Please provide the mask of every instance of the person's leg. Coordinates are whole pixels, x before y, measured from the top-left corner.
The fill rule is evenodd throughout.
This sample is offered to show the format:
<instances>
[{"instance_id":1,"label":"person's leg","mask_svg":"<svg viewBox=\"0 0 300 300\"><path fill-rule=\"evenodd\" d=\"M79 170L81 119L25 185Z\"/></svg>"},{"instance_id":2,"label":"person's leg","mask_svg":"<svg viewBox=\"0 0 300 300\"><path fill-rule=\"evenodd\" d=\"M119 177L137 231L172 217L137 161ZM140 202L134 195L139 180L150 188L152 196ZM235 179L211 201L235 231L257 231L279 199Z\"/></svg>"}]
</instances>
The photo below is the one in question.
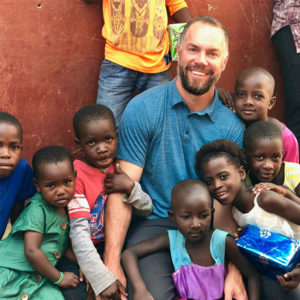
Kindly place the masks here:
<instances>
[{"instance_id":1,"label":"person's leg","mask_svg":"<svg viewBox=\"0 0 300 300\"><path fill-rule=\"evenodd\" d=\"M110 108L115 116L116 124L118 126L123 112L126 107L128 103L132 98L136 83L137 72L124 67L104 59L101 67L98 84L97 101L98 104L102 104Z\"/></svg>"},{"instance_id":2,"label":"person's leg","mask_svg":"<svg viewBox=\"0 0 300 300\"><path fill-rule=\"evenodd\" d=\"M161 251L144 257L139 260L139 268L146 285L155 300L175 300L175 290L172 279L172 273L174 270L169 251ZM126 247L131 246L143 240L154 237L167 232L168 229L176 229L176 225L169 219L157 219L153 220L139 220L133 221L128 232L126 243ZM132 286L128 282L128 288L129 300L132 299Z\"/></svg>"},{"instance_id":3,"label":"person's leg","mask_svg":"<svg viewBox=\"0 0 300 300\"><path fill-rule=\"evenodd\" d=\"M65 299L66 300L86 300L88 294L86 290L86 283L84 280L83 282L79 282L78 286L75 288L60 288L61 291ZM79 278L79 265L77 264L65 257L61 257L63 258L60 260L56 266L57 269L62 272L72 272L78 276Z\"/></svg>"},{"instance_id":4,"label":"person's leg","mask_svg":"<svg viewBox=\"0 0 300 300\"><path fill-rule=\"evenodd\" d=\"M279 283L276 281L271 279L264 276L261 276L262 290L262 300L275 300L273 299L280 300L295 300L300 299L300 290L299 288L292 290L288 292L284 292L281 288Z\"/></svg>"},{"instance_id":5,"label":"person's leg","mask_svg":"<svg viewBox=\"0 0 300 300\"><path fill-rule=\"evenodd\" d=\"M148 89L159 85L171 80L171 69L169 69L163 72L151 74L149 73L144 73L138 72L138 76L136 85L137 87L136 94L139 94Z\"/></svg>"},{"instance_id":6,"label":"person's leg","mask_svg":"<svg viewBox=\"0 0 300 300\"><path fill-rule=\"evenodd\" d=\"M294 133L300 146L300 120L299 116L300 112L300 86L299 82L300 74L300 54L297 54L293 37L290 27L286 26L278 31L272 38L272 40L276 48L280 58L282 68L283 76L283 81L285 101L285 106L286 124L289 129Z\"/></svg>"},{"instance_id":7,"label":"person's leg","mask_svg":"<svg viewBox=\"0 0 300 300\"><path fill-rule=\"evenodd\" d=\"M86 289L87 285L85 279L83 282L79 282L78 286L75 288L60 288L61 291L65 299L66 300L87 300L88 293L87 293ZM77 264L65 257L62 257L62 258L58 263L56 266L57 269L62 272L72 272L78 276L79 278L79 265ZM101 258L103 257L104 249L104 243L101 243L96 246L95 246Z\"/></svg>"}]
</instances>

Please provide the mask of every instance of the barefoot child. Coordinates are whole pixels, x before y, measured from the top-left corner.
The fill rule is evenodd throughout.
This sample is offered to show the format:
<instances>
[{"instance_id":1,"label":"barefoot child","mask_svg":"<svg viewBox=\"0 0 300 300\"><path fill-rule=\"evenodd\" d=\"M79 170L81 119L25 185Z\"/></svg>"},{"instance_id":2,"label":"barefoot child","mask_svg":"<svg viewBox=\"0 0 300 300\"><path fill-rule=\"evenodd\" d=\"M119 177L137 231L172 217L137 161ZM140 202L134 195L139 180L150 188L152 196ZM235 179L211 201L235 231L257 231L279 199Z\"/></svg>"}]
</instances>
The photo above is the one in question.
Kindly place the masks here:
<instances>
[{"instance_id":1,"label":"barefoot child","mask_svg":"<svg viewBox=\"0 0 300 300\"><path fill-rule=\"evenodd\" d=\"M196 169L202 173L204 179L207 184L212 197L218 201L223 205L233 205L233 215L239 226L244 227L250 224L286 235L292 238L296 238L300 239L299 230L300 226L300 204L285 195L286 197L273 191L263 190L255 196L252 192L252 187L248 187L244 181L246 174L246 160L243 151L233 142L224 139L220 139L202 146L196 157ZM278 299L282 299L279 295L281 294L284 300L283 292L274 285L274 291L278 291ZM273 296L277 295L274 292ZM259 123L257 122L252 125Z\"/></svg>"},{"instance_id":2,"label":"barefoot child","mask_svg":"<svg viewBox=\"0 0 300 300\"><path fill-rule=\"evenodd\" d=\"M24 207L24 201L28 199L34 195L36 191L33 182L33 175L32 170L28 163L23 159L21 159L22 145L22 128L20 122L12 115L6 112L0 111L0 239L2 238L9 219L10 218L12 225Z\"/></svg>"},{"instance_id":3,"label":"barefoot child","mask_svg":"<svg viewBox=\"0 0 300 300\"><path fill-rule=\"evenodd\" d=\"M0 299L47 299L64 300L63 296L57 286L64 287L76 287L79 281L75 274L66 272L61 274L55 267L56 263L67 248L69 237L69 224L66 206L73 196L75 189L75 175L71 155L63 146L48 146L36 151L32 162L34 173L34 180L38 193L26 204L25 208L13 226L10 235L4 240L0 242Z\"/></svg>"},{"instance_id":4,"label":"barefoot child","mask_svg":"<svg viewBox=\"0 0 300 300\"><path fill-rule=\"evenodd\" d=\"M274 77L265 69L258 67L251 67L241 72L238 77L235 84L234 107L237 114L246 124L247 127L254 122L261 120L272 122L281 132L283 140L283 160L285 161L299 163L299 151L297 139L291 131L281 122L274 118L268 117L269 110L271 110L274 106L277 98L273 96L275 84Z\"/></svg>"},{"instance_id":5,"label":"barefoot child","mask_svg":"<svg viewBox=\"0 0 300 300\"><path fill-rule=\"evenodd\" d=\"M154 299L148 291L139 272L138 265L138 258L154 252L170 249L173 264L175 271L172 276L176 289L178 299L219 299L223 298L224 281L226 273L226 262L230 261L234 263L248 281L248 291L249 299L260 299L260 283L257 272L244 256L239 251L233 239L229 237L227 233L218 229L214 230L210 227L213 210L211 207L211 199L207 188L203 183L198 180L192 179L187 179L176 184L172 191L171 200L172 211L168 211L170 216L177 225L178 230L169 230L166 234L144 241L133 246L124 251L122 255L122 262L134 289L133 300L148 299Z\"/></svg>"},{"instance_id":6,"label":"barefoot child","mask_svg":"<svg viewBox=\"0 0 300 300\"><path fill-rule=\"evenodd\" d=\"M105 232L104 227L105 207L107 199L107 193L112 191L125 193L124 200L149 214L152 212L152 202L149 196L142 192L140 185L134 182L119 168L115 166L115 155L117 147L117 131L113 114L110 109L103 105L97 104L91 104L81 108L74 114L73 125L76 136L75 140L83 154L82 160L74 160L74 167L77 173L74 199L69 203L68 208L70 219L70 236L73 248L78 264L66 259L62 260L59 266L60 270L72 271L79 275L79 265L97 297L100 294L101 300L116 299L121 299L121 294L126 295L125 289L114 274L104 265L101 259L104 249ZM82 281L75 290L62 289L65 299L87 299L86 283ZM104 180L109 176L106 188Z\"/></svg>"}]
</instances>

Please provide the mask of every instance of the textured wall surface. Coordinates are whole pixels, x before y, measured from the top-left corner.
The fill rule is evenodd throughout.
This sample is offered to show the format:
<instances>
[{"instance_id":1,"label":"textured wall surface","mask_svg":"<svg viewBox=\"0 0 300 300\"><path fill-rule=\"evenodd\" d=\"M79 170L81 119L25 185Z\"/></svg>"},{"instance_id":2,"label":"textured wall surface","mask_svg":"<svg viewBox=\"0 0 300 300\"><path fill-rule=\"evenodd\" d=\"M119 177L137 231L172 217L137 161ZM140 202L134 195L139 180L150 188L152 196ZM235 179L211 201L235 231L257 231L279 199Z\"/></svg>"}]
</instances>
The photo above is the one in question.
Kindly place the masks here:
<instances>
[{"instance_id":1,"label":"textured wall surface","mask_svg":"<svg viewBox=\"0 0 300 300\"><path fill-rule=\"evenodd\" d=\"M29 160L36 149L47 144L61 144L66 146L75 153L76 148L73 142L72 118L74 113L79 107L89 103L94 103L96 98L99 68L104 54L104 41L101 35L102 19L100 2L90 5L85 4L82 0L0 0L0 109L8 111L18 117L24 127L24 157ZM278 98L278 102L271 114L283 120L283 103L280 65L274 49L269 38L273 0L187 0L192 15L209 14L217 18L228 28L230 37L230 60L217 86L232 90L236 76L243 69L250 66L261 66L269 70L275 77L277 84L276 94ZM176 65L172 72L176 73Z\"/></svg>"}]
</instances>

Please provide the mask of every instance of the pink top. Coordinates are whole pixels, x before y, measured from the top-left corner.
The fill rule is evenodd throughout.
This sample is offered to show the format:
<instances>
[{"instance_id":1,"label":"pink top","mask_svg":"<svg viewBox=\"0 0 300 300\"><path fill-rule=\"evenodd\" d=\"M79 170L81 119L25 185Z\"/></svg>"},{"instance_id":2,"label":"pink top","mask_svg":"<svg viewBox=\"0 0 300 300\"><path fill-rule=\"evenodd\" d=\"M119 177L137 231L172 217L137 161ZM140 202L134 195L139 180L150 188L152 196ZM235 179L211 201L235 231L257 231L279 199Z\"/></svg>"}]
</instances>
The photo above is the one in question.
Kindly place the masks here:
<instances>
[{"instance_id":1,"label":"pink top","mask_svg":"<svg viewBox=\"0 0 300 300\"><path fill-rule=\"evenodd\" d=\"M284 129L282 132L283 144L283 161L298 163L299 163L299 151L298 142L295 136L291 130L290 130L284 125L285 128Z\"/></svg>"}]
</instances>

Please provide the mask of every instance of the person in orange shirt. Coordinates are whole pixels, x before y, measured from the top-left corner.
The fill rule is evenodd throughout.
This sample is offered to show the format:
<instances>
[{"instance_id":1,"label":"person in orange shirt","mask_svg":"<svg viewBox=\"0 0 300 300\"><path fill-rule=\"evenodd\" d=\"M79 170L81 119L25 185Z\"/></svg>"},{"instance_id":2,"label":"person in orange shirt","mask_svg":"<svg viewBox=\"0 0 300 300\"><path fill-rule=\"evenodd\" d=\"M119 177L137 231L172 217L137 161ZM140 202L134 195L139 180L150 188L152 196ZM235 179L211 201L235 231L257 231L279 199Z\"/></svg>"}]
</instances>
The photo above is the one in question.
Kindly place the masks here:
<instances>
[{"instance_id":1,"label":"person in orange shirt","mask_svg":"<svg viewBox=\"0 0 300 300\"><path fill-rule=\"evenodd\" d=\"M102 63L98 84L97 102L111 108L115 117L117 127L126 106L133 96L135 90L137 95L147 89L163 83L171 79L169 49L170 41L167 29L168 23L168 11L176 23L184 23L190 20L191 16L185 0L134 0L130 1L120 0L103 0L102 5L104 24L102 31L102 35L105 39L105 57ZM85 0L87 2L93 2L90 0Z\"/></svg>"}]
</instances>

